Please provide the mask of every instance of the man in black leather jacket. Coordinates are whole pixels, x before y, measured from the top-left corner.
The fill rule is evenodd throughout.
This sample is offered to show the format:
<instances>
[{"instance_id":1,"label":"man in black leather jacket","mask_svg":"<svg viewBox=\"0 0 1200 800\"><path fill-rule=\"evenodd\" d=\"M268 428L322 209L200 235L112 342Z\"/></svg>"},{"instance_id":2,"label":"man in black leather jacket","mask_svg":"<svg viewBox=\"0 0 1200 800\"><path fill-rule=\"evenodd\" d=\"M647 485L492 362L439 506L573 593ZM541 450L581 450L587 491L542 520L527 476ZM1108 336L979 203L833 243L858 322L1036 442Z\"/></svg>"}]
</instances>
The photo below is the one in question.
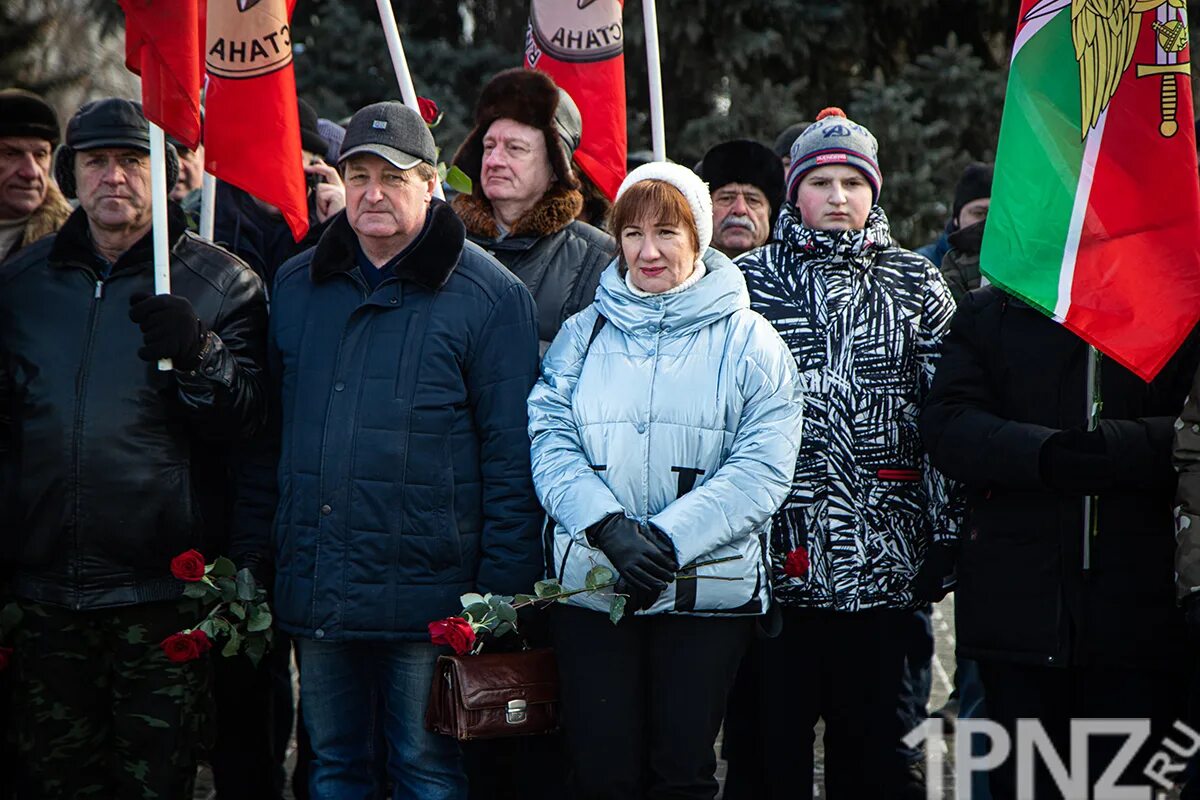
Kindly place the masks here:
<instances>
[{"instance_id":1,"label":"man in black leather jacket","mask_svg":"<svg viewBox=\"0 0 1200 800\"><path fill-rule=\"evenodd\" d=\"M173 207L169 227L173 295L154 295L148 127L139 104L112 98L85 104L71 120L54 169L63 193L81 202L60 232L24 249L0 274L0 553L6 592L24 613L12 640L21 797L185 797L191 794L205 685L205 658L174 663L159 646L167 636L198 624L204 613L195 601L182 600L182 582L171 576L171 559L188 549L206 549L194 458L202 441L248 439L265 423L266 405L262 382L267 308L262 282L245 264L222 249L188 234L182 212ZM234 540L225 552L241 566L257 567L267 542ZM156 361L170 357L174 369L159 372Z\"/></svg>"},{"instance_id":2,"label":"man in black leather jacket","mask_svg":"<svg viewBox=\"0 0 1200 800\"><path fill-rule=\"evenodd\" d=\"M534 298L538 315L540 351L543 355L564 320L592 303L602 271L616 255L615 243L608 234L578 219L585 204L573 155L582 137L582 118L573 100L544 73L518 68L498 73L483 89L475 111L475 125L455 155L453 162L473 180L473 193L456 196L452 205L467 229L468 239L484 248L524 283Z\"/></svg>"}]
</instances>

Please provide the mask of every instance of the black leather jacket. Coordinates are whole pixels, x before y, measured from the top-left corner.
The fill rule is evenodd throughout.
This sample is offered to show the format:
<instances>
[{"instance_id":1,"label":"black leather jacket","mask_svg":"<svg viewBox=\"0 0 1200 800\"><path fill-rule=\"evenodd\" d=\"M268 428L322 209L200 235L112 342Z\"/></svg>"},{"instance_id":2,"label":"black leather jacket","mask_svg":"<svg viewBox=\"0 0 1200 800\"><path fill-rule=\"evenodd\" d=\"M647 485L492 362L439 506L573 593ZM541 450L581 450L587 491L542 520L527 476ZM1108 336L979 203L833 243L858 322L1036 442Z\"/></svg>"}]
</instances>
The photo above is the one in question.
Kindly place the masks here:
<instances>
[{"instance_id":1,"label":"black leather jacket","mask_svg":"<svg viewBox=\"0 0 1200 800\"><path fill-rule=\"evenodd\" d=\"M153 291L152 233L147 235L109 267L93 249L83 209L75 211L59 233L26 248L0 272L0 561L9 591L19 597L75 609L115 607L180 597L181 584L170 576L170 559L189 548L204 549L204 524L197 496L194 456L206 440L246 440L263 426L267 411L263 383L267 313L263 283L241 260L187 232L182 213L174 209L170 224L172 292L187 297L212 333L206 356L194 372L162 372L136 355L143 336L128 314L132 294ZM228 555L244 562L264 549L264 543L230 542Z\"/></svg>"}]
</instances>

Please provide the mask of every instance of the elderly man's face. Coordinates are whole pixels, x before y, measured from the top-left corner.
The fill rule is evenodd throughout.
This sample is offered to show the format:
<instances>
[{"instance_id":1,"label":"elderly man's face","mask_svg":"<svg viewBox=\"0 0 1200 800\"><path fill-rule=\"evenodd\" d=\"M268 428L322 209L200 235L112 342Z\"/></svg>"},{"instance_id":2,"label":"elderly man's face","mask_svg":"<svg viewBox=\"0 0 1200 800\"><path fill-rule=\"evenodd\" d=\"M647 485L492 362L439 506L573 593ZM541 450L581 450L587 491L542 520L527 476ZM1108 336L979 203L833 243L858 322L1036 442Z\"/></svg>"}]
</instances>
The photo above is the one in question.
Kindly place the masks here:
<instances>
[{"instance_id":1,"label":"elderly man's face","mask_svg":"<svg viewBox=\"0 0 1200 800\"><path fill-rule=\"evenodd\" d=\"M34 137L0 137L0 219L17 219L29 216L41 206L45 199L49 183L49 172L51 160L51 146L49 141Z\"/></svg>"},{"instance_id":2,"label":"elderly man's face","mask_svg":"<svg viewBox=\"0 0 1200 800\"><path fill-rule=\"evenodd\" d=\"M346 210L348 222L360 239L371 239L382 248L389 242L404 243L416 236L424 225L433 193L434 181L421 180L416 173L416 169L402 170L378 156L366 154L354 156L345 164L343 179L346 189Z\"/></svg>"},{"instance_id":3,"label":"elderly man's face","mask_svg":"<svg viewBox=\"0 0 1200 800\"><path fill-rule=\"evenodd\" d=\"M499 201L532 206L543 196L553 182L555 176L549 160L544 134L534 127L506 118L501 118L492 123L484 137L481 173L482 191L491 202Z\"/></svg>"},{"instance_id":4,"label":"elderly man's face","mask_svg":"<svg viewBox=\"0 0 1200 800\"><path fill-rule=\"evenodd\" d=\"M176 184L171 190L169 195L172 200L181 201L191 192L202 187L204 170L203 146L201 145L195 150L190 150L183 148L178 149L179 163L179 176Z\"/></svg>"},{"instance_id":5,"label":"elderly man's face","mask_svg":"<svg viewBox=\"0 0 1200 800\"><path fill-rule=\"evenodd\" d=\"M78 199L92 225L105 230L134 230L151 225L152 215L149 153L130 148L100 148L77 152L75 156L75 173Z\"/></svg>"},{"instance_id":6,"label":"elderly man's face","mask_svg":"<svg viewBox=\"0 0 1200 800\"><path fill-rule=\"evenodd\" d=\"M770 205L763 191L751 185L740 183L729 183L712 193L713 211L713 246L732 257L760 246L766 242L770 234Z\"/></svg>"}]
</instances>

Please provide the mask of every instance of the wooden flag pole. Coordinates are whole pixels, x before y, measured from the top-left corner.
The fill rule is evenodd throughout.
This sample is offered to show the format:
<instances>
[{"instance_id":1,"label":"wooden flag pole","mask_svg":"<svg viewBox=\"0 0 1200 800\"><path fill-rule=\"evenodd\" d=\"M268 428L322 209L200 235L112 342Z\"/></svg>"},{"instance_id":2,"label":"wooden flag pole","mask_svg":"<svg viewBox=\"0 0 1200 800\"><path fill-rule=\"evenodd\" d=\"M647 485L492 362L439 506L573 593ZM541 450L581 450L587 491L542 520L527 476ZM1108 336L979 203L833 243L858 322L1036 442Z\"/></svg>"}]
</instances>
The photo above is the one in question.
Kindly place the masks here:
<instances>
[{"instance_id":1,"label":"wooden flag pole","mask_svg":"<svg viewBox=\"0 0 1200 800\"><path fill-rule=\"evenodd\" d=\"M652 138L652 150L655 161L666 161L666 152L660 53L655 0L643 0L643 7L650 99L650 115Z\"/></svg>"},{"instance_id":2,"label":"wooden flag pole","mask_svg":"<svg viewBox=\"0 0 1200 800\"><path fill-rule=\"evenodd\" d=\"M376 0L391 59L404 103L419 114L421 110L398 30L398 26L390 0ZM434 182L434 195L440 199L445 199L440 180Z\"/></svg>"},{"instance_id":3,"label":"wooden flag pole","mask_svg":"<svg viewBox=\"0 0 1200 800\"><path fill-rule=\"evenodd\" d=\"M151 121L149 125L150 139L153 247L154 251L154 282L156 294L169 294L171 290L170 278L167 191L166 148L163 130ZM159 371L169 371L173 369L172 359L159 359L158 364Z\"/></svg>"}]
</instances>

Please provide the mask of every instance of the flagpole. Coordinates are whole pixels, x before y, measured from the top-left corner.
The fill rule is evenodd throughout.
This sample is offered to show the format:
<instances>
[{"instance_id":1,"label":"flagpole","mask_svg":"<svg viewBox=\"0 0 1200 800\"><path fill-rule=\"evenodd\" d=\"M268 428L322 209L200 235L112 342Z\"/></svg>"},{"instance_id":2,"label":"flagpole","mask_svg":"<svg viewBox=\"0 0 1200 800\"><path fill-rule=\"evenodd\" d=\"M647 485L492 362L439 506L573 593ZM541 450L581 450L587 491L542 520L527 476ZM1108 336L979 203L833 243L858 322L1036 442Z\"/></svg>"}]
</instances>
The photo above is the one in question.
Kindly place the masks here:
<instances>
[{"instance_id":1,"label":"flagpole","mask_svg":"<svg viewBox=\"0 0 1200 800\"><path fill-rule=\"evenodd\" d=\"M203 174L203 180L201 192L199 235L209 241L214 241L215 205L215 198L216 178L206 170Z\"/></svg>"},{"instance_id":2,"label":"flagpole","mask_svg":"<svg viewBox=\"0 0 1200 800\"><path fill-rule=\"evenodd\" d=\"M1095 347L1089 345L1086 382L1086 409L1087 431L1097 430L1102 402L1100 383L1100 353ZM1098 496L1085 496L1083 502L1084 523L1083 530L1083 570L1087 573L1091 568L1091 545L1098 529Z\"/></svg>"},{"instance_id":3,"label":"flagpole","mask_svg":"<svg viewBox=\"0 0 1200 800\"><path fill-rule=\"evenodd\" d=\"M169 294L171 290L170 281L168 224L167 213L167 191L166 148L163 130L153 122L149 124L150 140L153 248L155 268L154 273L155 294ZM158 364L159 371L169 371L174 368L171 359L159 359Z\"/></svg>"},{"instance_id":4,"label":"flagpole","mask_svg":"<svg viewBox=\"0 0 1200 800\"><path fill-rule=\"evenodd\" d=\"M417 96L399 33L398 26L390 0L376 0L390 55L404 103L420 115L420 109ZM434 182L434 195L440 199L445 199L440 180Z\"/></svg>"},{"instance_id":5,"label":"flagpole","mask_svg":"<svg viewBox=\"0 0 1200 800\"><path fill-rule=\"evenodd\" d=\"M665 161L666 157L660 53L655 0L643 0L644 23L647 57L650 100L650 117L652 137L652 150L655 161Z\"/></svg>"}]
</instances>

